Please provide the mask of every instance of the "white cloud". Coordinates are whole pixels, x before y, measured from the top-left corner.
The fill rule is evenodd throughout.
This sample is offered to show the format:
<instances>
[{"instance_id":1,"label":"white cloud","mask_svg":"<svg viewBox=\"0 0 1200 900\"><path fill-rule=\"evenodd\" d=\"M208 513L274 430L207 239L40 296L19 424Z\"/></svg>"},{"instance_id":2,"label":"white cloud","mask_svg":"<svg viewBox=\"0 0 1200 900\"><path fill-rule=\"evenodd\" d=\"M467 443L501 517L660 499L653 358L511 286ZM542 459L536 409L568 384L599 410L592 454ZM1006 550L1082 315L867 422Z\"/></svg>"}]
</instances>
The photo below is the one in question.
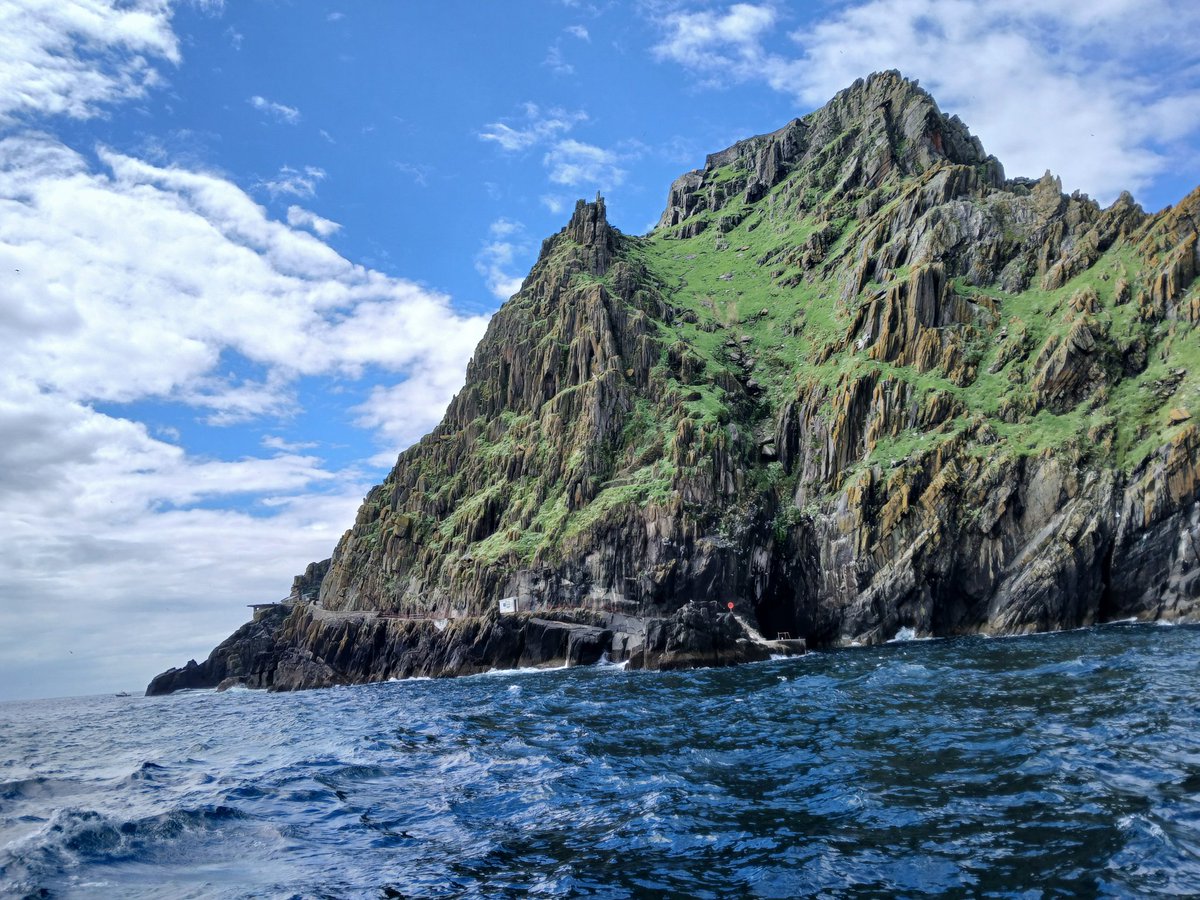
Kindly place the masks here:
<instances>
[{"instance_id":1,"label":"white cloud","mask_svg":"<svg viewBox=\"0 0 1200 900\"><path fill-rule=\"evenodd\" d=\"M150 437L139 423L107 416L59 397L27 393L7 379L0 386L0 428L5 432L0 490L5 539L0 545L0 648L6 696L140 688L159 670L205 654L248 616L240 601L257 602L281 597L304 561L326 557L366 489L360 472L326 470L316 458L286 452L258 459L223 461L197 459ZM199 500L226 506L239 494L268 498L255 513L191 506Z\"/></svg>"},{"instance_id":2,"label":"white cloud","mask_svg":"<svg viewBox=\"0 0 1200 900\"><path fill-rule=\"evenodd\" d=\"M341 224L320 216L310 211L296 205L290 205L287 210L287 223L294 227L309 228L321 237L328 237L341 229Z\"/></svg>"},{"instance_id":3,"label":"white cloud","mask_svg":"<svg viewBox=\"0 0 1200 900\"><path fill-rule=\"evenodd\" d=\"M255 109L266 114L280 122L293 125L298 123L301 118L301 112L296 108L281 103L270 101L258 94L249 98L247 102Z\"/></svg>"},{"instance_id":4,"label":"white cloud","mask_svg":"<svg viewBox=\"0 0 1200 900\"><path fill-rule=\"evenodd\" d=\"M273 449L291 452L296 452L304 450L313 449L318 446L317 442L305 441L295 442L287 440L277 435L268 435L261 440L262 446Z\"/></svg>"},{"instance_id":5,"label":"white cloud","mask_svg":"<svg viewBox=\"0 0 1200 900\"><path fill-rule=\"evenodd\" d=\"M288 376L278 372L271 372L267 378L258 381L229 375L223 377L210 375L200 376L189 383L181 386L171 395L172 399L200 411L207 411L201 418L209 426L224 427L243 423L269 416L279 417L292 414L297 411L299 405Z\"/></svg>"},{"instance_id":6,"label":"white cloud","mask_svg":"<svg viewBox=\"0 0 1200 900\"><path fill-rule=\"evenodd\" d=\"M706 10L670 13L659 21L665 35L654 51L658 58L678 63L714 82L762 81L815 107L860 76L891 67L921 81L946 111L959 114L1012 174L1039 175L1048 167L1061 176L1067 189L1080 188L1107 202L1121 189L1137 190L1174 165L1174 143L1200 129L1200 75L1195 64L1200 45L1200 7L1184 0L1110 0L1097 4L1016 0L863 0L835 7L830 16L791 33L791 53L781 48L774 33L778 18L773 6L736 4L723 13Z\"/></svg>"},{"instance_id":7,"label":"white cloud","mask_svg":"<svg viewBox=\"0 0 1200 900\"><path fill-rule=\"evenodd\" d=\"M751 61L761 55L760 39L776 23L776 14L771 7L739 3L732 5L726 13L717 13L707 10L687 13L679 12L669 14L662 23L666 36L654 49L656 56L695 68L709 68L724 67L734 69Z\"/></svg>"},{"instance_id":8,"label":"white cloud","mask_svg":"<svg viewBox=\"0 0 1200 900\"><path fill-rule=\"evenodd\" d=\"M502 218L493 222L489 228L489 237L476 257L476 270L484 277L490 291L497 299L506 300L520 289L524 276L513 270L514 265L519 266L530 249L529 242L524 227L521 223Z\"/></svg>"},{"instance_id":9,"label":"white cloud","mask_svg":"<svg viewBox=\"0 0 1200 900\"><path fill-rule=\"evenodd\" d=\"M44 390L77 398L124 402L143 397L191 397L196 406L213 407L213 397L226 393L215 378L220 355L233 352L274 374L247 393L272 395L294 375L336 372L355 377L366 365L401 373L432 354L441 360L446 333L460 331L478 338L484 320L455 315L445 296L349 263L316 237L274 221L236 185L213 174L153 165L100 148L99 155L108 171L91 171L82 157L48 136L27 136L0 140L0 197L0 235L0 269L13 272L0 318L8 371L20 373Z\"/></svg>"},{"instance_id":10,"label":"white cloud","mask_svg":"<svg viewBox=\"0 0 1200 900\"><path fill-rule=\"evenodd\" d=\"M543 65L558 75L572 75L576 70L567 58L560 38L549 47ZM588 30L585 26L577 24L563 28L563 33L581 41L590 42L590 35Z\"/></svg>"},{"instance_id":11,"label":"white cloud","mask_svg":"<svg viewBox=\"0 0 1200 900\"><path fill-rule=\"evenodd\" d=\"M556 74L561 75L573 75L575 70L573 65L567 61L560 45L556 43L549 48L546 57L543 62L543 65L550 69Z\"/></svg>"},{"instance_id":12,"label":"white cloud","mask_svg":"<svg viewBox=\"0 0 1200 900\"><path fill-rule=\"evenodd\" d=\"M397 384L375 386L366 401L353 409L357 416L355 423L361 427L378 430L392 447L407 447L429 431L429 426L420 424L438 421L445 411L448 401L462 385L462 361L470 356L478 340L474 335L466 341L461 334L449 333L443 351L446 360L431 358L428 363L413 370L405 380ZM385 456L387 466L395 463L395 455ZM521 285L518 279L514 292Z\"/></svg>"},{"instance_id":13,"label":"white cloud","mask_svg":"<svg viewBox=\"0 0 1200 900\"><path fill-rule=\"evenodd\" d=\"M553 139L560 135L568 132L577 124L587 120L587 114L581 111L568 111L556 108L543 111L536 104L526 103L517 128L503 122L489 123L479 135L480 139L497 143L502 149L512 152L526 149Z\"/></svg>"},{"instance_id":14,"label":"white cloud","mask_svg":"<svg viewBox=\"0 0 1200 900\"><path fill-rule=\"evenodd\" d=\"M8 0L0 5L0 125L31 115L64 115L75 118L95 116L106 105L143 96L148 88L162 82L154 61L180 62L179 44L170 26L171 0L136 0L126 3L102 0Z\"/></svg>"},{"instance_id":15,"label":"white cloud","mask_svg":"<svg viewBox=\"0 0 1200 900\"><path fill-rule=\"evenodd\" d=\"M0 140L0 270L9 273L0 310L0 344L6 349L0 391L0 516L5 525L0 552L0 653L9 695L133 685L115 681L137 659L145 675L211 649L243 616L228 598L275 599L305 562L328 555L373 476L355 469L331 469L301 446L267 439L264 454L228 459L205 458L153 435L149 425L113 411L113 404L170 403L218 425L294 409L301 376L355 379L369 373L379 386L371 397L401 398L403 405L379 403L360 420L389 441L414 439L434 425L456 387L487 320L455 314L446 296L350 263L313 235L273 220L242 189L215 174L150 164L100 147L98 168L51 136L24 135ZM241 360L254 377L231 374L230 360ZM61 661L61 646L75 648L71 661ZM171 439L171 427L154 430Z\"/></svg>"},{"instance_id":16,"label":"white cloud","mask_svg":"<svg viewBox=\"0 0 1200 900\"><path fill-rule=\"evenodd\" d=\"M539 199L542 205L546 207L552 214L558 214L566 210L569 202L567 198L561 195L551 194L541 195Z\"/></svg>"},{"instance_id":17,"label":"white cloud","mask_svg":"<svg viewBox=\"0 0 1200 900\"><path fill-rule=\"evenodd\" d=\"M299 169L285 165L274 178L258 183L274 197L282 195L288 195L304 198L315 197L317 185L326 177L326 172L319 167L309 166Z\"/></svg>"},{"instance_id":18,"label":"white cloud","mask_svg":"<svg viewBox=\"0 0 1200 900\"><path fill-rule=\"evenodd\" d=\"M552 109L544 111L534 103L526 103L520 129L501 122L488 125L480 138L498 143L503 149L513 152L541 145L547 148L541 158L551 183L566 186L586 185L590 188L606 189L621 185L627 173L620 165L622 153L562 136L587 119L586 113ZM511 292L505 293L513 279L499 279L489 276L489 282L497 296L507 297ZM564 200L556 195L548 194L539 199L553 212L559 211ZM635 147L633 156L640 152L632 141L625 148ZM489 263L484 263L489 270L493 268Z\"/></svg>"},{"instance_id":19,"label":"white cloud","mask_svg":"<svg viewBox=\"0 0 1200 900\"><path fill-rule=\"evenodd\" d=\"M509 237L524 232L524 224L503 218L494 221L489 227L489 233L494 237Z\"/></svg>"},{"instance_id":20,"label":"white cloud","mask_svg":"<svg viewBox=\"0 0 1200 900\"><path fill-rule=\"evenodd\" d=\"M586 185L606 189L621 185L626 172L617 165L619 158L615 152L572 139L557 142L544 156L543 163L549 170L549 177L552 182L566 186Z\"/></svg>"}]
</instances>

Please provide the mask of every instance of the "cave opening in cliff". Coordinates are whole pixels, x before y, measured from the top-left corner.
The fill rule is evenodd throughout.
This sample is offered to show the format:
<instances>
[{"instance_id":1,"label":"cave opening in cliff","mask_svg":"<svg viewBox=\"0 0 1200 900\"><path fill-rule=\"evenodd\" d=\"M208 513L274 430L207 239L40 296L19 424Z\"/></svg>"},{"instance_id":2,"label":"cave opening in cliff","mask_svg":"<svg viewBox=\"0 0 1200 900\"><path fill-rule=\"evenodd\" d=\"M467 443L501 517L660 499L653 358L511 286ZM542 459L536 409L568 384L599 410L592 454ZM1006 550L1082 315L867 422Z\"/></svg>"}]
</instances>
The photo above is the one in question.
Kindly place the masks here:
<instances>
[{"instance_id":1,"label":"cave opening in cliff","mask_svg":"<svg viewBox=\"0 0 1200 900\"><path fill-rule=\"evenodd\" d=\"M792 584L778 573L772 573L762 594L756 602L754 608L756 621L759 632L767 639L774 639L785 633L793 638L806 636L806 629L796 611L796 593Z\"/></svg>"}]
</instances>

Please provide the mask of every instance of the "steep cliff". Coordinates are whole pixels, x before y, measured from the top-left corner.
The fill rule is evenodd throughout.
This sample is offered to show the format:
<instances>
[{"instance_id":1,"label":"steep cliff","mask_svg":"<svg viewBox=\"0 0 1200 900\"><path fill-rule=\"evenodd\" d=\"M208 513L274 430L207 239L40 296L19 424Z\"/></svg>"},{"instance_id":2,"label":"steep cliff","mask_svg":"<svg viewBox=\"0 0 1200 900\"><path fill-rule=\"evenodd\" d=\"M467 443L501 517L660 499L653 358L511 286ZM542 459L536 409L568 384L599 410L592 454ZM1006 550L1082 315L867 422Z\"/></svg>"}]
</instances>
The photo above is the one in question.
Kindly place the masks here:
<instances>
[{"instance_id":1,"label":"steep cliff","mask_svg":"<svg viewBox=\"0 0 1200 900\"><path fill-rule=\"evenodd\" d=\"M1106 210L1083 195L1064 196L1055 178L1009 179L958 119L944 116L926 92L893 72L856 82L821 109L772 133L737 143L673 183L659 227L645 237L624 236L607 224L604 202L579 203L566 229L548 240L522 288L495 316L441 425L402 455L387 479L368 495L321 581L319 608L336 613L477 620L508 595L535 613L664 618L695 600L721 600L769 636L786 631L819 646L886 640L903 627L928 635L1049 631L1127 617L1185 619L1200 612L1200 439L1190 409L1200 407L1199 189L1172 209L1148 217L1126 193ZM335 668L337 679L364 680L362 670ZM292 629L283 644L316 647Z\"/></svg>"}]
</instances>

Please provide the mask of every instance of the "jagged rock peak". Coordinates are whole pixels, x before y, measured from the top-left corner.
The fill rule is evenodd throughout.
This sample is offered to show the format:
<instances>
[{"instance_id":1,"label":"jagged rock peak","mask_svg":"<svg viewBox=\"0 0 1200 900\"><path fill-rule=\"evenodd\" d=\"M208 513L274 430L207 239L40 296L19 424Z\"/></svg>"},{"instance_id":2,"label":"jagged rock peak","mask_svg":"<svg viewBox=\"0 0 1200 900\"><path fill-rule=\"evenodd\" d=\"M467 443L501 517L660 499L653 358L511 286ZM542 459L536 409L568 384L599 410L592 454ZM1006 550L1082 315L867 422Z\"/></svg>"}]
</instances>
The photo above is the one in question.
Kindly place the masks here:
<instances>
[{"instance_id":1,"label":"jagged rock peak","mask_svg":"<svg viewBox=\"0 0 1200 900\"><path fill-rule=\"evenodd\" d=\"M597 276L605 274L616 250L617 232L609 224L606 217L606 209L603 197L597 192L595 202L589 203L582 199L578 199L570 221L561 234L579 246L578 260L583 269ZM553 240L543 247L543 256L550 252L555 244Z\"/></svg>"},{"instance_id":2,"label":"jagged rock peak","mask_svg":"<svg viewBox=\"0 0 1200 900\"><path fill-rule=\"evenodd\" d=\"M582 245L606 243L609 238L610 227L607 221L605 201L598 191L594 203L588 203L582 199L578 199L572 216L567 228L568 234L575 242Z\"/></svg>"},{"instance_id":3,"label":"jagged rock peak","mask_svg":"<svg viewBox=\"0 0 1200 900\"><path fill-rule=\"evenodd\" d=\"M856 189L872 190L890 178L921 173L943 162L976 168L985 183L999 187L1004 177L999 161L985 153L981 143L956 116L945 116L928 93L896 71L887 71L859 80L832 98L825 106L770 133L743 140L706 158L705 167L685 174L673 183L659 227L682 225L678 236L686 238L703 231L710 223L704 219L685 221L703 213L730 210L723 218L728 226L736 225L738 203L754 203L795 172L801 174L805 186L820 193L842 196Z\"/></svg>"},{"instance_id":4,"label":"jagged rock peak","mask_svg":"<svg viewBox=\"0 0 1200 900\"><path fill-rule=\"evenodd\" d=\"M905 173L926 169L942 160L962 165L977 165L996 162L984 150L981 143L958 117L942 113L933 97L914 80L910 80L897 71L887 70L856 81L811 116L813 130L861 127L872 140L884 136L899 165Z\"/></svg>"}]
</instances>

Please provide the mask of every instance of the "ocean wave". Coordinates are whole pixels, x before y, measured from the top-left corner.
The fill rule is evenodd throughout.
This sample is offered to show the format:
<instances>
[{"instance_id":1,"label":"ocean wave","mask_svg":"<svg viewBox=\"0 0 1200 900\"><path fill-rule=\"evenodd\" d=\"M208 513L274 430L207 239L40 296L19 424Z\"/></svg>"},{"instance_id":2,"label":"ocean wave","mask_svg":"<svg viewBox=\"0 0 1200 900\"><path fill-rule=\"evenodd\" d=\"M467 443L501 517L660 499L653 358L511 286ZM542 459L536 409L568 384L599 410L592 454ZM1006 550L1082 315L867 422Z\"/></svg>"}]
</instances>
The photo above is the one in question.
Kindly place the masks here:
<instances>
[{"instance_id":1,"label":"ocean wave","mask_svg":"<svg viewBox=\"0 0 1200 900\"><path fill-rule=\"evenodd\" d=\"M124 706L119 719L96 714L96 699L12 707L0 759L0 894L117 897L380 897L386 888L405 896L522 896L541 889L595 896L649 895L976 894L1134 895L1200 893L1200 703L1200 630L1130 626L1074 632L1034 640L909 642L697 671L629 673L615 666L500 671L481 677L289 694L202 695Z\"/></svg>"},{"instance_id":2,"label":"ocean wave","mask_svg":"<svg viewBox=\"0 0 1200 900\"><path fill-rule=\"evenodd\" d=\"M136 862L141 865L188 856L197 860L204 855L202 845L223 842L232 826L249 818L231 806L211 806L194 809L180 809L140 818L123 819L88 808L66 807L55 810L49 819L22 837L8 842L0 851L0 877L17 890L32 892L62 885L64 875L100 865L109 866L126 862Z\"/></svg>"}]
</instances>

